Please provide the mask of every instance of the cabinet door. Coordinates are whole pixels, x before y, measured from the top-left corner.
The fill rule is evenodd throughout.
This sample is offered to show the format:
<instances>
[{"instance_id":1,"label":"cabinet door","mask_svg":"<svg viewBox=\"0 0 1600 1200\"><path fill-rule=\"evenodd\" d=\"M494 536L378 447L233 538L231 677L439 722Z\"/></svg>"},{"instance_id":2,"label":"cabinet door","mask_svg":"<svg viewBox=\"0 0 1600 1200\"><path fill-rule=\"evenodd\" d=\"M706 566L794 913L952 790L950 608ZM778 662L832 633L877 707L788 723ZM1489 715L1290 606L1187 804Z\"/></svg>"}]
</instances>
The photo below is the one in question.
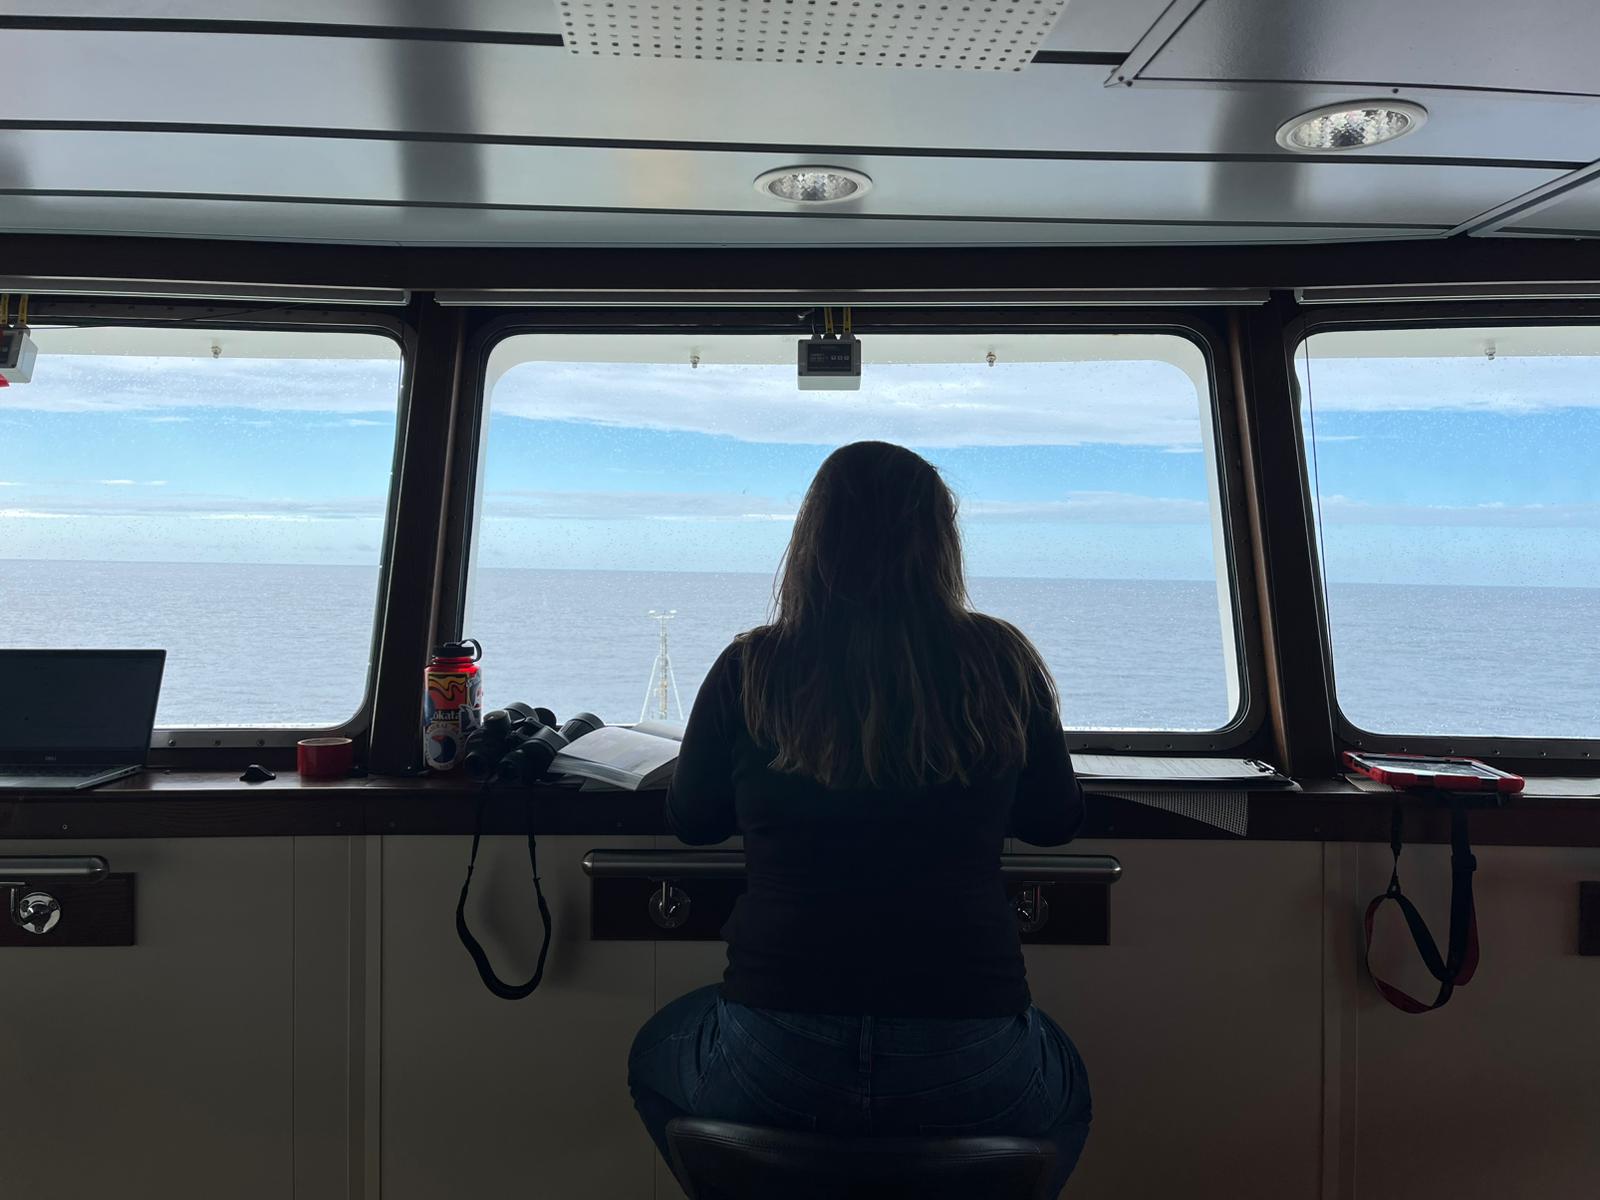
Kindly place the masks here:
<instances>
[{"instance_id":1,"label":"cabinet door","mask_svg":"<svg viewBox=\"0 0 1600 1200\"><path fill-rule=\"evenodd\" d=\"M1111 890L1110 946L1031 946L1025 952L1033 1001L1059 1023L1080 1048L1091 1080L1095 1122L1070 1192L1090 1196L1223 1196L1269 1200L1309 1200L1320 1195L1323 957L1321 848L1318 844L1122 841L1073 843L1074 852L1116 854L1125 874Z\"/></svg>"},{"instance_id":2,"label":"cabinet door","mask_svg":"<svg viewBox=\"0 0 1600 1200\"><path fill-rule=\"evenodd\" d=\"M1365 978L1357 978L1344 1002L1354 1027L1356 1083L1346 1089L1346 1118L1352 1132L1355 1200L1430 1195L1476 1200L1535 1195L1544 1200L1586 1200L1596 1195L1600 1160L1600 960L1577 955L1579 882L1600 879L1600 849L1478 846L1474 888L1481 949L1481 964L1469 985L1456 991L1446 1007L1419 1018L1388 1006ZM1449 926L1450 852L1447 846L1407 845L1400 864L1404 891L1421 910L1441 947ZM1379 973L1419 998L1433 999L1437 992L1394 905L1387 905L1375 928L1373 964ZM1349 962L1361 954L1359 912L1387 884L1393 861L1386 845L1353 846L1357 866L1341 907L1349 916L1338 929L1340 953Z\"/></svg>"},{"instance_id":3,"label":"cabinet door","mask_svg":"<svg viewBox=\"0 0 1600 1200\"><path fill-rule=\"evenodd\" d=\"M385 1200L434 1200L448 1196L591 1197L629 1200L650 1195L653 1148L633 1112L626 1084L626 1058L634 1033L652 1013L654 944L589 939L589 888L580 863L589 848L648 848L651 839L542 837L537 845L542 883L554 917L555 934L541 988L522 1001L500 1000L485 988L455 932L454 911L467 863L468 838L385 837L382 867L382 1194ZM474 879L468 919L503 980L521 982L531 975L542 934L523 837L485 837Z\"/></svg>"},{"instance_id":4,"label":"cabinet door","mask_svg":"<svg viewBox=\"0 0 1600 1200\"><path fill-rule=\"evenodd\" d=\"M287 838L0 842L4 854L101 854L116 872L135 873L136 945L105 947L33 945L0 950L0 1194L42 1200L72 1200L101 1195L137 1200L212 1200L222 1194L238 1200L280 1200L294 1194L294 840Z\"/></svg>"}]
</instances>

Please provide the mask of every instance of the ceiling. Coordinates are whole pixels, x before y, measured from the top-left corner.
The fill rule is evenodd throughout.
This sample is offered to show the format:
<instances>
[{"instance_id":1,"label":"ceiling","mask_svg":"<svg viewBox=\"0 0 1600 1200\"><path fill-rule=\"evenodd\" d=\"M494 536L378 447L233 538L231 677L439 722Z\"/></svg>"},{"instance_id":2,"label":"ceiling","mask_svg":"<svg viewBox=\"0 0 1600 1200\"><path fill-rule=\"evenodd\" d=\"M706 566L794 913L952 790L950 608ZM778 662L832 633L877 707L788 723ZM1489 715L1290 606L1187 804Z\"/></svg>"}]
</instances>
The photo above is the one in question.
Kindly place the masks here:
<instances>
[{"instance_id":1,"label":"ceiling","mask_svg":"<svg viewBox=\"0 0 1600 1200\"><path fill-rule=\"evenodd\" d=\"M0 233L107 233L435 246L848 246L1282 243L1482 236L1600 237L1600 6L1589 0L1523 0L1512 23L1499 0L1071 0L1031 63L1018 72L820 65L573 54L562 43L558 0L0 0L6 106L0 112ZM1377 95L1422 103L1430 118L1412 137L1357 154L1301 156L1278 149L1273 136L1284 119L1316 106ZM805 162L853 167L875 183L863 199L803 213L757 193L752 182L763 170ZM1012 0L955 0L970 23L983 23L976 6ZM866 0L868 9L912 8L916 0Z\"/></svg>"}]
</instances>

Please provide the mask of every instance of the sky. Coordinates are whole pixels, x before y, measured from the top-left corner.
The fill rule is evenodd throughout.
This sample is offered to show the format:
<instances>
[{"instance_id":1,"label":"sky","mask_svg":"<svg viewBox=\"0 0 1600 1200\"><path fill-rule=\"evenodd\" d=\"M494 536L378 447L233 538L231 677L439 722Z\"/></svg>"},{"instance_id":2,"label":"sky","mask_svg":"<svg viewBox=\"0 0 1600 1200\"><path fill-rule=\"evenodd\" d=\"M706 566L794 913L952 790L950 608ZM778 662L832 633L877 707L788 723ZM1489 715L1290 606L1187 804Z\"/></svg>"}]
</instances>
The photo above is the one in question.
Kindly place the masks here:
<instances>
[{"instance_id":1,"label":"sky","mask_svg":"<svg viewBox=\"0 0 1600 1200\"><path fill-rule=\"evenodd\" d=\"M875 363L869 336L860 392L799 392L792 364L521 362L492 388L476 560L480 565L771 572L812 472L833 446L867 436L908 444L931 457L958 493L973 575L1208 580L1215 577L1208 459L1201 439L1210 404L1172 361ZM273 360L51 354L43 340L33 382L0 390L0 557L376 564L394 449L399 366L393 357ZM1315 478L1328 576L1337 582L1447 582L1600 587L1600 375L1590 357L1316 359L1313 346L1303 420L1315 433Z\"/></svg>"}]
</instances>

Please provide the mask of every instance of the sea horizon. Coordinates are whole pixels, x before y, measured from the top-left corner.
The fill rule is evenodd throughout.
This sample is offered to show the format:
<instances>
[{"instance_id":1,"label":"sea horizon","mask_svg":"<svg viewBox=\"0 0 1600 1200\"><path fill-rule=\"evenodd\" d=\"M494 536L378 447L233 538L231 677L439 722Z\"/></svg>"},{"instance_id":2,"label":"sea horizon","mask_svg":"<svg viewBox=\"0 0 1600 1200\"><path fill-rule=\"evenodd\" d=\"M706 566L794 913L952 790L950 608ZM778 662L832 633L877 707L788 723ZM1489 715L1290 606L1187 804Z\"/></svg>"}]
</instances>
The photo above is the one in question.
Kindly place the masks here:
<instances>
[{"instance_id":1,"label":"sea horizon","mask_svg":"<svg viewBox=\"0 0 1600 1200\"><path fill-rule=\"evenodd\" d=\"M377 565L177 562L139 559L85 560L0 558L0 644L15 646L160 645L169 653L158 723L169 726L337 726L355 714L365 694L377 601ZM1554 737L1600 737L1600 653L1571 636L1578 629L1600 627L1600 589L1461 584L1337 583L1328 592L1338 699L1348 719L1381 733ZM650 610L670 610L668 716L687 715L706 669L735 635L768 620L774 574L742 571L481 567L474 574L465 634L484 643L485 701L492 706L520 700L552 707L562 716L585 709L617 723L659 714L660 685L646 693L659 652L660 630ZM968 578L974 607L1016 623L1039 647L1061 691L1064 723L1071 729L1213 731L1237 716L1229 683L1233 617L1220 607L1216 580L973 575Z\"/></svg>"}]
</instances>

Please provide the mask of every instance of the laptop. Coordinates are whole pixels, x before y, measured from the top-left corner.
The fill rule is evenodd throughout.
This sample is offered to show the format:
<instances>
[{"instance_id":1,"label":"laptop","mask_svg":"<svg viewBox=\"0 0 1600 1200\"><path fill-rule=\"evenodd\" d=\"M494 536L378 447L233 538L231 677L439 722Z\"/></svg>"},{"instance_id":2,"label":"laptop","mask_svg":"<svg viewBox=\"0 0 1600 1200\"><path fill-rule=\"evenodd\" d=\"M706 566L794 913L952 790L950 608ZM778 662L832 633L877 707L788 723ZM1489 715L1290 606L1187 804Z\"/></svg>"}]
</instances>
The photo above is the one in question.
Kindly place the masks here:
<instances>
[{"instance_id":1,"label":"laptop","mask_svg":"<svg viewBox=\"0 0 1600 1200\"><path fill-rule=\"evenodd\" d=\"M147 761L166 654L165 650L0 650L0 678L8 697L7 712L0 719L0 789L79 790L139 772Z\"/></svg>"}]
</instances>

